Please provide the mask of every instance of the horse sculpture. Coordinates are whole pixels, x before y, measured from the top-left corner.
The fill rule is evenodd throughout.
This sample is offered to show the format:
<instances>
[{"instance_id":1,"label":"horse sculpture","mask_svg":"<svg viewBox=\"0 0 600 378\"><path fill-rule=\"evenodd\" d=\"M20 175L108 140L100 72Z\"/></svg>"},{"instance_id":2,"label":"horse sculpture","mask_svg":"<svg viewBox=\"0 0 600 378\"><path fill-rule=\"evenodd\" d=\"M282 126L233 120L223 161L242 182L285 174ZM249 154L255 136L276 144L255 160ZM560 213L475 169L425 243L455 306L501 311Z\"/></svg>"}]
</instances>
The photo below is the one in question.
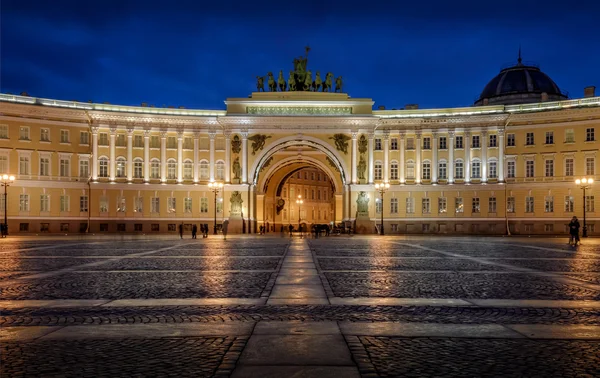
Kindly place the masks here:
<instances>
[{"instance_id":1,"label":"horse sculpture","mask_svg":"<svg viewBox=\"0 0 600 378\"><path fill-rule=\"evenodd\" d=\"M333 83L332 82L333 74L330 72L329 71L326 75L326 79L322 86L322 91L324 92L328 92L332 91L332 87Z\"/></svg>"},{"instance_id":2,"label":"horse sculpture","mask_svg":"<svg viewBox=\"0 0 600 378\"><path fill-rule=\"evenodd\" d=\"M266 91L264 89L264 77L258 76L257 77L257 91L259 92L263 91L262 92Z\"/></svg>"},{"instance_id":3,"label":"horse sculpture","mask_svg":"<svg viewBox=\"0 0 600 378\"><path fill-rule=\"evenodd\" d=\"M312 91L317 92L322 86L322 79L321 79L319 71L317 71L316 75L315 80L312 85Z\"/></svg>"},{"instance_id":4,"label":"horse sculpture","mask_svg":"<svg viewBox=\"0 0 600 378\"><path fill-rule=\"evenodd\" d=\"M277 88L275 80L272 72L269 72L268 75L268 86L270 91L273 92L277 91Z\"/></svg>"},{"instance_id":5,"label":"horse sculpture","mask_svg":"<svg viewBox=\"0 0 600 378\"><path fill-rule=\"evenodd\" d=\"M310 91L311 88L313 83L311 71L307 71L306 74L306 79L305 77L303 89L305 91Z\"/></svg>"},{"instance_id":6,"label":"horse sculpture","mask_svg":"<svg viewBox=\"0 0 600 378\"><path fill-rule=\"evenodd\" d=\"M296 91L296 82L294 74L294 71L290 71L290 73L288 81L289 91Z\"/></svg>"},{"instance_id":7,"label":"horse sculpture","mask_svg":"<svg viewBox=\"0 0 600 378\"><path fill-rule=\"evenodd\" d=\"M283 92L286 90L286 84L285 79L284 79L282 70L281 69L279 74L278 81L278 86L280 91Z\"/></svg>"},{"instance_id":8,"label":"horse sculpture","mask_svg":"<svg viewBox=\"0 0 600 378\"><path fill-rule=\"evenodd\" d=\"M336 78L336 85L335 92L342 92L343 84L342 80L342 76L338 76L340 77Z\"/></svg>"}]
</instances>

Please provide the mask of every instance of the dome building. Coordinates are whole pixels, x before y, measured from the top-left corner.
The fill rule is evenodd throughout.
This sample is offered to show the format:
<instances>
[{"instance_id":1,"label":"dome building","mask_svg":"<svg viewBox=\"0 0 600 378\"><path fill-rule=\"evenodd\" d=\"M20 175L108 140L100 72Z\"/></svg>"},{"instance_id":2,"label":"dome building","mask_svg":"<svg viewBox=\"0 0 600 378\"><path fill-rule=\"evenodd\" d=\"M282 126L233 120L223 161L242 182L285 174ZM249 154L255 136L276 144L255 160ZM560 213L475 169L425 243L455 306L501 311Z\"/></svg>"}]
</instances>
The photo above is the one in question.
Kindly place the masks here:
<instances>
[{"instance_id":1,"label":"dome building","mask_svg":"<svg viewBox=\"0 0 600 378\"><path fill-rule=\"evenodd\" d=\"M559 101L568 99L568 95L560 90L556 83L536 65L531 63L523 64L519 50L518 61L516 65L505 68L486 85L474 105L476 106L495 105L512 105L551 101Z\"/></svg>"}]
</instances>

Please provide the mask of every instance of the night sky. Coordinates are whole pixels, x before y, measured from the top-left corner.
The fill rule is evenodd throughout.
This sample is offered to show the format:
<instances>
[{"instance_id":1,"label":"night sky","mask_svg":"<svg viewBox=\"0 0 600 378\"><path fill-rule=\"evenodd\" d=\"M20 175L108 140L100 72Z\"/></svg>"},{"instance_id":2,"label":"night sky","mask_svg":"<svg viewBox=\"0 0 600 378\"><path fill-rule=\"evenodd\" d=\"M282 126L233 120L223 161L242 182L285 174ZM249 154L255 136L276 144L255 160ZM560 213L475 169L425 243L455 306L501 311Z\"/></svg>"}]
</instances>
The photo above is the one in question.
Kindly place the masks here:
<instances>
[{"instance_id":1,"label":"night sky","mask_svg":"<svg viewBox=\"0 0 600 378\"><path fill-rule=\"evenodd\" d=\"M438 0L426 1L234 1L183 1L135 1L1 0L1 92L18 94L24 91L36 97L130 105L146 102L158 106L181 106L204 109L225 109L224 100L229 97L246 97L256 89L256 76L283 70L286 78L293 65L293 59L304 54L304 46L310 45L308 69L344 77L344 91L356 98L367 97L390 109L416 102L422 108L471 106L487 83L507 64L516 63L519 45L522 49L523 60L537 63L572 98L582 97L584 86L594 85L600 88L600 48L598 38L600 19L600 2L588 0L567 2L554 0L458 1Z\"/></svg>"}]
</instances>

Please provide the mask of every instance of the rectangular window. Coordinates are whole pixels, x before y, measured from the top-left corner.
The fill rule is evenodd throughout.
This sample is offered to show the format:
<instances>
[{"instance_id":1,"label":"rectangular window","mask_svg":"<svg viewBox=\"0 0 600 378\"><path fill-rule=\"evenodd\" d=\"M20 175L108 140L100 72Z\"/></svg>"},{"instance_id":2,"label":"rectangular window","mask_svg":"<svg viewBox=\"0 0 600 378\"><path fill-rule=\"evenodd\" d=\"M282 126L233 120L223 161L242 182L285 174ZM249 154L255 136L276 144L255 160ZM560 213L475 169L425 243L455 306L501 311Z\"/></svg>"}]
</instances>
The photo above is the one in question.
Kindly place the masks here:
<instances>
[{"instance_id":1,"label":"rectangular window","mask_svg":"<svg viewBox=\"0 0 600 378\"><path fill-rule=\"evenodd\" d=\"M414 214L415 210L415 202L413 197L410 197L406 198L406 213L409 214Z\"/></svg>"},{"instance_id":2,"label":"rectangular window","mask_svg":"<svg viewBox=\"0 0 600 378\"><path fill-rule=\"evenodd\" d=\"M447 178L447 163L444 161L438 163L438 178L442 180L446 180Z\"/></svg>"},{"instance_id":3,"label":"rectangular window","mask_svg":"<svg viewBox=\"0 0 600 378\"><path fill-rule=\"evenodd\" d=\"M575 142L574 133L574 129L568 129L566 130L565 131L565 143L573 143Z\"/></svg>"},{"instance_id":4,"label":"rectangular window","mask_svg":"<svg viewBox=\"0 0 600 378\"><path fill-rule=\"evenodd\" d=\"M125 197L119 197L117 200L117 212L123 213L126 212L126 201Z\"/></svg>"},{"instance_id":5,"label":"rectangular window","mask_svg":"<svg viewBox=\"0 0 600 378\"><path fill-rule=\"evenodd\" d=\"M159 136L150 136L150 148L160 148L160 140Z\"/></svg>"},{"instance_id":6,"label":"rectangular window","mask_svg":"<svg viewBox=\"0 0 600 378\"><path fill-rule=\"evenodd\" d=\"M190 150L194 149L193 148L193 139L189 137L185 137L183 141L183 149Z\"/></svg>"},{"instance_id":7,"label":"rectangular window","mask_svg":"<svg viewBox=\"0 0 600 378\"><path fill-rule=\"evenodd\" d=\"M139 148L144 147L143 138L143 136L141 135L134 135L133 138L133 147L135 147Z\"/></svg>"},{"instance_id":8,"label":"rectangular window","mask_svg":"<svg viewBox=\"0 0 600 378\"><path fill-rule=\"evenodd\" d=\"M8 173L8 156L6 155L0 155L0 174L4 174Z\"/></svg>"},{"instance_id":9,"label":"rectangular window","mask_svg":"<svg viewBox=\"0 0 600 378\"><path fill-rule=\"evenodd\" d=\"M515 134L507 134L507 147L514 147L515 145Z\"/></svg>"},{"instance_id":10,"label":"rectangular window","mask_svg":"<svg viewBox=\"0 0 600 378\"><path fill-rule=\"evenodd\" d=\"M479 197L474 197L472 200L472 213L480 213L480 201Z\"/></svg>"},{"instance_id":11,"label":"rectangular window","mask_svg":"<svg viewBox=\"0 0 600 378\"><path fill-rule=\"evenodd\" d=\"M80 139L79 144L82 145L89 145L89 132L85 131L80 131Z\"/></svg>"},{"instance_id":12,"label":"rectangular window","mask_svg":"<svg viewBox=\"0 0 600 378\"><path fill-rule=\"evenodd\" d=\"M545 135L545 144L550 145L554 144L554 140L553 131L547 131Z\"/></svg>"},{"instance_id":13,"label":"rectangular window","mask_svg":"<svg viewBox=\"0 0 600 378\"><path fill-rule=\"evenodd\" d=\"M29 127L23 126L20 127L19 139L22 140L30 140L30 131Z\"/></svg>"},{"instance_id":14,"label":"rectangular window","mask_svg":"<svg viewBox=\"0 0 600 378\"><path fill-rule=\"evenodd\" d=\"M396 138L391 138L390 141L390 149L393 150L398 150L398 139Z\"/></svg>"},{"instance_id":15,"label":"rectangular window","mask_svg":"<svg viewBox=\"0 0 600 378\"><path fill-rule=\"evenodd\" d=\"M69 132L69 130L60 130L60 143L70 143Z\"/></svg>"},{"instance_id":16,"label":"rectangular window","mask_svg":"<svg viewBox=\"0 0 600 378\"><path fill-rule=\"evenodd\" d=\"M527 160L526 163L526 177L530 178L534 177L534 161L530 160Z\"/></svg>"},{"instance_id":17,"label":"rectangular window","mask_svg":"<svg viewBox=\"0 0 600 378\"><path fill-rule=\"evenodd\" d=\"M525 199L525 212L528 213L533 213L534 211L534 197L530 196L527 196Z\"/></svg>"},{"instance_id":18,"label":"rectangular window","mask_svg":"<svg viewBox=\"0 0 600 378\"><path fill-rule=\"evenodd\" d=\"M223 202L221 197L217 202L216 207L217 213L222 213L223 209Z\"/></svg>"},{"instance_id":19,"label":"rectangular window","mask_svg":"<svg viewBox=\"0 0 600 378\"><path fill-rule=\"evenodd\" d=\"M8 139L8 125L0 125L0 139Z\"/></svg>"},{"instance_id":20,"label":"rectangular window","mask_svg":"<svg viewBox=\"0 0 600 378\"><path fill-rule=\"evenodd\" d=\"M553 213L554 211L554 201L553 196L546 196L545 199L545 212L548 213Z\"/></svg>"},{"instance_id":21,"label":"rectangular window","mask_svg":"<svg viewBox=\"0 0 600 378\"><path fill-rule=\"evenodd\" d=\"M586 175L595 175L595 158L591 157L587 157L586 160Z\"/></svg>"},{"instance_id":22,"label":"rectangular window","mask_svg":"<svg viewBox=\"0 0 600 378\"><path fill-rule=\"evenodd\" d=\"M174 197L168 197L167 200L167 212L170 213L175 213L176 211L176 198Z\"/></svg>"},{"instance_id":23,"label":"rectangular window","mask_svg":"<svg viewBox=\"0 0 600 378\"><path fill-rule=\"evenodd\" d=\"M507 178L515 178L515 169L516 165L514 161L508 161L507 164Z\"/></svg>"},{"instance_id":24,"label":"rectangular window","mask_svg":"<svg viewBox=\"0 0 600 378\"><path fill-rule=\"evenodd\" d=\"M531 146L535 144L534 141L534 133L532 132L528 132L526 135L526 144L527 146Z\"/></svg>"},{"instance_id":25,"label":"rectangular window","mask_svg":"<svg viewBox=\"0 0 600 378\"><path fill-rule=\"evenodd\" d=\"M447 150L447 138L445 137L439 137L439 149L445 150L446 148Z\"/></svg>"},{"instance_id":26,"label":"rectangular window","mask_svg":"<svg viewBox=\"0 0 600 378\"><path fill-rule=\"evenodd\" d=\"M380 138L376 138L375 140L375 144L374 148L377 152L378 151L382 150L382 140Z\"/></svg>"},{"instance_id":27,"label":"rectangular window","mask_svg":"<svg viewBox=\"0 0 600 378\"><path fill-rule=\"evenodd\" d=\"M479 161L473 161L472 164L472 168L471 177L474 178L478 179L481 178L481 162Z\"/></svg>"},{"instance_id":28,"label":"rectangular window","mask_svg":"<svg viewBox=\"0 0 600 378\"><path fill-rule=\"evenodd\" d=\"M108 141L108 134L106 133L99 133L99 138L98 145L103 146L108 146L109 142Z\"/></svg>"},{"instance_id":29,"label":"rectangular window","mask_svg":"<svg viewBox=\"0 0 600 378\"><path fill-rule=\"evenodd\" d=\"M143 162L141 161L134 161L133 170L133 177L136 178L142 178L143 176Z\"/></svg>"},{"instance_id":30,"label":"rectangular window","mask_svg":"<svg viewBox=\"0 0 600 378\"><path fill-rule=\"evenodd\" d=\"M383 175L381 174L383 173L382 169L382 165L380 162L376 162L374 168L374 179L377 180L382 180Z\"/></svg>"},{"instance_id":31,"label":"rectangular window","mask_svg":"<svg viewBox=\"0 0 600 378\"><path fill-rule=\"evenodd\" d=\"M40 141L49 142L50 140L50 136L49 129L47 128L42 128L40 131Z\"/></svg>"},{"instance_id":32,"label":"rectangular window","mask_svg":"<svg viewBox=\"0 0 600 378\"><path fill-rule=\"evenodd\" d=\"M464 211L464 209L463 198L459 197L456 197L455 200L455 212L458 213L463 213Z\"/></svg>"},{"instance_id":33,"label":"rectangular window","mask_svg":"<svg viewBox=\"0 0 600 378\"><path fill-rule=\"evenodd\" d=\"M87 160L79 160L79 177L84 178L90 177L89 176L89 161Z\"/></svg>"},{"instance_id":34,"label":"rectangular window","mask_svg":"<svg viewBox=\"0 0 600 378\"><path fill-rule=\"evenodd\" d=\"M445 214L447 211L447 199L444 197L439 197L438 200L438 213L443 214Z\"/></svg>"},{"instance_id":35,"label":"rectangular window","mask_svg":"<svg viewBox=\"0 0 600 378\"><path fill-rule=\"evenodd\" d=\"M22 175L29 175L30 169L30 161L28 156L21 156L19 159L19 174Z\"/></svg>"},{"instance_id":36,"label":"rectangular window","mask_svg":"<svg viewBox=\"0 0 600 378\"><path fill-rule=\"evenodd\" d=\"M488 172L489 170L488 177L491 179L495 179L498 177L497 174L497 162L495 161L490 161L488 164Z\"/></svg>"},{"instance_id":37,"label":"rectangular window","mask_svg":"<svg viewBox=\"0 0 600 378\"><path fill-rule=\"evenodd\" d=\"M594 197L593 195L591 196L587 196L585 197L585 201L586 211L589 212L594 212L595 210L594 201Z\"/></svg>"},{"instance_id":38,"label":"rectangular window","mask_svg":"<svg viewBox=\"0 0 600 378\"><path fill-rule=\"evenodd\" d=\"M455 178L458 179L463 179L464 177L464 172L463 161L456 161L455 164Z\"/></svg>"},{"instance_id":39,"label":"rectangular window","mask_svg":"<svg viewBox=\"0 0 600 378\"><path fill-rule=\"evenodd\" d=\"M489 197L488 202L488 212L491 213L496 213L497 211L497 204L496 197Z\"/></svg>"},{"instance_id":40,"label":"rectangular window","mask_svg":"<svg viewBox=\"0 0 600 378\"><path fill-rule=\"evenodd\" d=\"M177 147L177 137L172 136L168 136L170 137L167 137L167 148L172 149L176 149Z\"/></svg>"},{"instance_id":41,"label":"rectangular window","mask_svg":"<svg viewBox=\"0 0 600 378\"><path fill-rule=\"evenodd\" d=\"M19 201L19 211L24 212L25 212L29 211L29 195L27 194L20 194Z\"/></svg>"},{"instance_id":42,"label":"rectangular window","mask_svg":"<svg viewBox=\"0 0 600 378\"><path fill-rule=\"evenodd\" d=\"M554 175L554 160L548 159L546 160L545 161L545 176L548 177L553 177Z\"/></svg>"},{"instance_id":43,"label":"rectangular window","mask_svg":"<svg viewBox=\"0 0 600 378\"><path fill-rule=\"evenodd\" d=\"M422 167L422 179L425 180L430 180L431 178L431 166L430 162L426 161L424 161Z\"/></svg>"},{"instance_id":44,"label":"rectangular window","mask_svg":"<svg viewBox=\"0 0 600 378\"><path fill-rule=\"evenodd\" d=\"M137 232L142 232L143 230L143 224L134 224L134 231Z\"/></svg>"},{"instance_id":45,"label":"rectangular window","mask_svg":"<svg viewBox=\"0 0 600 378\"><path fill-rule=\"evenodd\" d=\"M68 232L69 230L69 223L60 223L60 231L63 232Z\"/></svg>"},{"instance_id":46,"label":"rectangular window","mask_svg":"<svg viewBox=\"0 0 600 378\"><path fill-rule=\"evenodd\" d=\"M19 230L22 232L28 232L29 230L29 223L20 223Z\"/></svg>"},{"instance_id":47,"label":"rectangular window","mask_svg":"<svg viewBox=\"0 0 600 378\"><path fill-rule=\"evenodd\" d=\"M414 138L407 138L406 141L406 149L409 150L413 150L414 148Z\"/></svg>"},{"instance_id":48,"label":"rectangular window","mask_svg":"<svg viewBox=\"0 0 600 378\"><path fill-rule=\"evenodd\" d=\"M156 179L160 178L160 162L156 161L152 161L151 164L151 166L150 175L152 179ZM207 171L208 173L208 168Z\"/></svg>"},{"instance_id":49,"label":"rectangular window","mask_svg":"<svg viewBox=\"0 0 600 378\"><path fill-rule=\"evenodd\" d=\"M160 211L160 198L158 197L152 197L151 200L151 210L150 208L151 213L159 213Z\"/></svg>"},{"instance_id":50,"label":"rectangular window","mask_svg":"<svg viewBox=\"0 0 600 378\"><path fill-rule=\"evenodd\" d=\"M574 176L574 159L572 158L569 158L565 159L565 176Z\"/></svg>"},{"instance_id":51,"label":"rectangular window","mask_svg":"<svg viewBox=\"0 0 600 378\"><path fill-rule=\"evenodd\" d=\"M377 214L381 214L382 210L382 203L380 199L378 198L377 197L375 204L375 210ZM313 217L314 219L314 214ZM314 210L313 211L314 213Z\"/></svg>"},{"instance_id":52,"label":"rectangular window","mask_svg":"<svg viewBox=\"0 0 600 378\"><path fill-rule=\"evenodd\" d=\"M480 148L480 136L474 136L476 135L472 136L472 148Z\"/></svg>"},{"instance_id":53,"label":"rectangular window","mask_svg":"<svg viewBox=\"0 0 600 378\"><path fill-rule=\"evenodd\" d=\"M49 176L50 164L50 159L48 158L40 158L40 168L39 175L42 176Z\"/></svg>"},{"instance_id":54,"label":"rectangular window","mask_svg":"<svg viewBox=\"0 0 600 378\"><path fill-rule=\"evenodd\" d=\"M41 196L40 194L40 211L43 212L49 212L50 210L49 197L50 196L46 194L42 194Z\"/></svg>"},{"instance_id":55,"label":"rectangular window","mask_svg":"<svg viewBox=\"0 0 600 378\"><path fill-rule=\"evenodd\" d=\"M512 197L507 197L507 212L510 213L514 213L515 211L515 197L514 197L510 196Z\"/></svg>"},{"instance_id":56,"label":"rectangular window","mask_svg":"<svg viewBox=\"0 0 600 378\"><path fill-rule=\"evenodd\" d=\"M586 131L586 141L594 141L595 139L595 129L593 128L587 128Z\"/></svg>"},{"instance_id":57,"label":"rectangular window","mask_svg":"<svg viewBox=\"0 0 600 378\"><path fill-rule=\"evenodd\" d=\"M104 213L108 212L108 198L105 196L101 196L99 200L99 212Z\"/></svg>"},{"instance_id":58,"label":"rectangular window","mask_svg":"<svg viewBox=\"0 0 600 378\"><path fill-rule=\"evenodd\" d=\"M159 232L160 229L159 224L151 224L151 231L155 232Z\"/></svg>"},{"instance_id":59,"label":"rectangular window","mask_svg":"<svg viewBox=\"0 0 600 378\"><path fill-rule=\"evenodd\" d=\"M134 200L133 209L134 213L143 213L143 197L135 197Z\"/></svg>"},{"instance_id":60,"label":"rectangular window","mask_svg":"<svg viewBox=\"0 0 600 378\"><path fill-rule=\"evenodd\" d=\"M60 211L63 212L69 212L70 210L70 197L65 195L61 195L63 196L60 196Z\"/></svg>"},{"instance_id":61,"label":"rectangular window","mask_svg":"<svg viewBox=\"0 0 600 378\"><path fill-rule=\"evenodd\" d=\"M108 232L108 223L101 223L99 226L100 232Z\"/></svg>"},{"instance_id":62,"label":"rectangular window","mask_svg":"<svg viewBox=\"0 0 600 378\"><path fill-rule=\"evenodd\" d=\"M200 200L200 213L208 213L208 198L206 197L202 197Z\"/></svg>"},{"instance_id":63,"label":"rectangular window","mask_svg":"<svg viewBox=\"0 0 600 378\"><path fill-rule=\"evenodd\" d=\"M88 197L87 195L85 196L80 196L80 212L88 212Z\"/></svg>"},{"instance_id":64,"label":"rectangular window","mask_svg":"<svg viewBox=\"0 0 600 378\"><path fill-rule=\"evenodd\" d=\"M455 141L455 148L458 149L462 149L463 147L463 136L456 136Z\"/></svg>"},{"instance_id":65,"label":"rectangular window","mask_svg":"<svg viewBox=\"0 0 600 378\"><path fill-rule=\"evenodd\" d=\"M493 134L494 135L489 135L489 147L497 147L497 135Z\"/></svg>"},{"instance_id":66,"label":"rectangular window","mask_svg":"<svg viewBox=\"0 0 600 378\"><path fill-rule=\"evenodd\" d=\"M430 150L431 148L431 138L429 137L424 137L423 140L423 149L426 150Z\"/></svg>"},{"instance_id":67,"label":"rectangular window","mask_svg":"<svg viewBox=\"0 0 600 378\"><path fill-rule=\"evenodd\" d=\"M428 198L423 198L422 201L422 214L428 214L431 212L430 209L430 199Z\"/></svg>"},{"instance_id":68,"label":"rectangular window","mask_svg":"<svg viewBox=\"0 0 600 378\"><path fill-rule=\"evenodd\" d=\"M59 175L62 177L70 177L70 160L68 159L60 159L60 164Z\"/></svg>"},{"instance_id":69,"label":"rectangular window","mask_svg":"<svg viewBox=\"0 0 600 378\"><path fill-rule=\"evenodd\" d=\"M565 196L564 208L564 212L572 213L574 209L574 197L572 196Z\"/></svg>"},{"instance_id":70,"label":"rectangular window","mask_svg":"<svg viewBox=\"0 0 600 378\"><path fill-rule=\"evenodd\" d=\"M390 201L390 213L393 214L397 214L398 212L398 198L392 198Z\"/></svg>"},{"instance_id":71,"label":"rectangular window","mask_svg":"<svg viewBox=\"0 0 600 378\"><path fill-rule=\"evenodd\" d=\"M0 212L2 212L2 214L5 210L5 200L4 196L0 196Z\"/></svg>"},{"instance_id":72,"label":"rectangular window","mask_svg":"<svg viewBox=\"0 0 600 378\"><path fill-rule=\"evenodd\" d=\"M187 213L192 213L192 198L187 197L185 198L184 199L184 212Z\"/></svg>"},{"instance_id":73,"label":"rectangular window","mask_svg":"<svg viewBox=\"0 0 600 378\"><path fill-rule=\"evenodd\" d=\"M126 145L126 139L125 134L117 134L116 137L116 146L119 147L125 147Z\"/></svg>"}]
</instances>

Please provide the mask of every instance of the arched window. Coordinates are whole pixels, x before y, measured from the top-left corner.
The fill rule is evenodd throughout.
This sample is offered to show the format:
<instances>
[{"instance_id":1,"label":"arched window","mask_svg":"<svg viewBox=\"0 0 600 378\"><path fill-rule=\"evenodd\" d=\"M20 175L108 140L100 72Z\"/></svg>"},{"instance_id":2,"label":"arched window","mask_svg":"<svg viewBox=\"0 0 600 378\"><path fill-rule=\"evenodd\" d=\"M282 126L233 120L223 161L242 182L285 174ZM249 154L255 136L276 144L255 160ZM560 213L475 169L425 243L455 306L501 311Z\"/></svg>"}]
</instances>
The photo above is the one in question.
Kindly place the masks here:
<instances>
[{"instance_id":1,"label":"arched window","mask_svg":"<svg viewBox=\"0 0 600 378\"><path fill-rule=\"evenodd\" d=\"M167 179L176 179L177 177L177 161L172 158L167 160Z\"/></svg>"},{"instance_id":2,"label":"arched window","mask_svg":"<svg viewBox=\"0 0 600 378\"><path fill-rule=\"evenodd\" d=\"M104 177L104 178L108 177L108 158L106 157L100 157L99 162L99 177Z\"/></svg>"},{"instance_id":3,"label":"arched window","mask_svg":"<svg viewBox=\"0 0 600 378\"><path fill-rule=\"evenodd\" d=\"M207 160L201 160L199 164L199 169L200 179L203 180L208 180L209 178L209 164Z\"/></svg>"},{"instance_id":4,"label":"arched window","mask_svg":"<svg viewBox=\"0 0 600 378\"><path fill-rule=\"evenodd\" d=\"M497 159L495 158L490 158L488 161L488 178L495 179L498 177L497 166Z\"/></svg>"},{"instance_id":5,"label":"arched window","mask_svg":"<svg viewBox=\"0 0 600 378\"><path fill-rule=\"evenodd\" d=\"M126 159L123 157L118 157L116 160L116 172L115 176L118 178L122 178L126 177Z\"/></svg>"},{"instance_id":6,"label":"arched window","mask_svg":"<svg viewBox=\"0 0 600 378\"><path fill-rule=\"evenodd\" d=\"M456 179L464 179L464 163L462 159L457 159L455 162L455 175L454 175Z\"/></svg>"},{"instance_id":7,"label":"arched window","mask_svg":"<svg viewBox=\"0 0 600 378\"><path fill-rule=\"evenodd\" d=\"M392 160L390 164L390 180L398 180L398 163L396 160Z\"/></svg>"},{"instance_id":8,"label":"arched window","mask_svg":"<svg viewBox=\"0 0 600 378\"><path fill-rule=\"evenodd\" d=\"M225 177L225 166L224 161L220 160L218 161L217 161L215 166L216 170L215 175L215 179L218 180L223 181Z\"/></svg>"},{"instance_id":9,"label":"arched window","mask_svg":"<svg viewBox=\"0 0 600 378\"><path fill-rule=\"evenodd\" d=\"M471 178L475 178L476 179L481 178L481 161L478 159L473 159L472 163L471 172Z\"/></svg>"},{"instance_id":10,"label":"arched window","mask_svg":"<svg viewBox=\"0 0 600 378\"><path fill-rule=\"evenodd\" d=\"M133 169L133 177L136 178L142 178L143 176L143 161L142 159L138 157L139 158L135 158L133 164L134 164Z\"/></svg>"},{"instance_id":11,"label":"arched window","mask_svg":"<svg viewBox=\"0 0 600 378\"><path fill-rule=\"evenodd\" d=\"M380 161L375 161L374 166L374 180L382 180L383 173L382 162Z\"/></svg>"},{"instance_id":12,"label":"arched window","mask_svg":"<svg viewBox=\"0 0 600 378\"><path fill-rule=\"evenodd\" d=\"M428 160L424 160L422 164L422 179L425 180L430 180L431 178L431 162Z\"/></svg>"},{"instance_id":13,"label":"arched window","mask_svg":"<svg viewBox=\"0 0 600 378\"><path fill-rule=\"evenodd\" d=\"M189 180L193 179L193 164L191 160L190 159L186 159L183 164L183 177L185 180Z\"/></svg>"},{"instance_id":14,"label":"arched window","mask_svg":"<svg viewBox=\"0 0 600 378\"><path fill-rule=\"evenodd\" d=\"M447 178L447 162L445 159L441 159L438 163L438 178L442 180L446 180Z\"/></svg>"},{"instance_id":15,"label":"arched window","mask_svg":"<svg viewBox=\"0 0 600 378\"><path fill-rule=\"evenodd\" d=\"M153 179L159 179L160 177L160 163L159 159L155 158L151 160L151 173L150 177Z\"/></svg>"},{"instance_id":16,"label":"arched window","mask_svg":"<svg viewBox=\"0 0 600 378\"><path fill-rule=\"evenodd\" d=\"M410 159L412 160L408 160L406 164L406 178L409 179L414 179L415 177L415 164L414 160Z\"/></svg>"}]
</instances>

